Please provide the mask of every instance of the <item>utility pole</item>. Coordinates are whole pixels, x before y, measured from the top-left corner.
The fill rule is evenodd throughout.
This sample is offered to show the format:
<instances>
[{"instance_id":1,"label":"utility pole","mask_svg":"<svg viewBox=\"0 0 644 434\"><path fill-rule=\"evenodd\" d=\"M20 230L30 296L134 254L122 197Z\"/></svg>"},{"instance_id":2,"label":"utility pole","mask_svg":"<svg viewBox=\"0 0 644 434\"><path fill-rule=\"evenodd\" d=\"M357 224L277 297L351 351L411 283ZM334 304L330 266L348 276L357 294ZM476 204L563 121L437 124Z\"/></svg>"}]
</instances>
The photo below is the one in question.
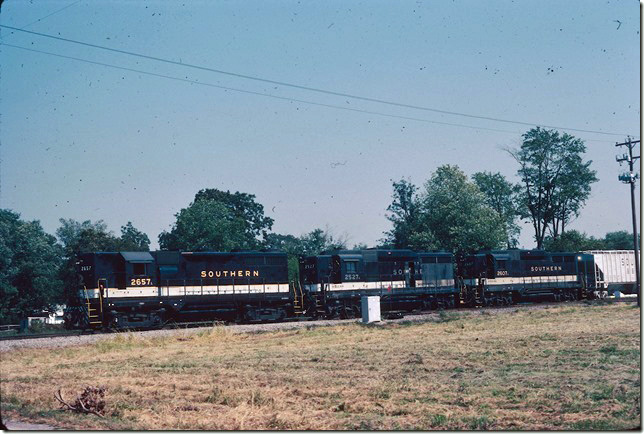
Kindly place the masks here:
<instances>
[{"instance_id":1,"label":"utility pole","mask_svg":"<svg viewBox=\"0 0 644 434\"><path fill-rule=\"evenodd\" d=\"M628 162L630 171L619 175L618 179L624 183L630 184L631 192L632 215L633 233L634 249L635 261L636 283L637 306L640 306L640 278L639 261L638 246L637 225L635 205L635 184L639 174L634 173L634 161L640 158L640 156L633 156L633 148L640 140L633 141L629 136L626 141L622 143L616 143L615 147L627 146L628 150L628 154L624 154L616 157L617 163Z\"/></svg>"}]
</instances>

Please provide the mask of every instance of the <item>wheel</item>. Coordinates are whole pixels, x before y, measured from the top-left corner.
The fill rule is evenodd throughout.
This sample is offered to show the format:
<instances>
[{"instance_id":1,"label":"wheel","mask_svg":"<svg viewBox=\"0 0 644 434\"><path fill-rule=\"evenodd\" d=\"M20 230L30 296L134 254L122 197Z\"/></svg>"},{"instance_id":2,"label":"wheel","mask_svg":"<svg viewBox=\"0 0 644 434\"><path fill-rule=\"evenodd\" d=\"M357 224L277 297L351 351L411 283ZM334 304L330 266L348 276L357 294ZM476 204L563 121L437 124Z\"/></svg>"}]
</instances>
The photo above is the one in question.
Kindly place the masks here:
<instances>
[{"instance_id":1,"label":"wheel","mask_svg":"<svg viewBox=\"0 0 644 434\"><path fill-rule=\"evenodd\" d=\"M353 317L353 312L350 306L343 305L340 310L340 318L343 319L349 319Z\"/></svg>"},{"instance_id":2,"label":"wheel","mask_svg":"<svg viewBox=\"0 0 644 434\"><path fill-rule=\"evenodd\" d=\"M163 320L160 314L156 313L151 313L150 315L151 327L159 327L163 324Z\"/></svg>"}]
</instances>

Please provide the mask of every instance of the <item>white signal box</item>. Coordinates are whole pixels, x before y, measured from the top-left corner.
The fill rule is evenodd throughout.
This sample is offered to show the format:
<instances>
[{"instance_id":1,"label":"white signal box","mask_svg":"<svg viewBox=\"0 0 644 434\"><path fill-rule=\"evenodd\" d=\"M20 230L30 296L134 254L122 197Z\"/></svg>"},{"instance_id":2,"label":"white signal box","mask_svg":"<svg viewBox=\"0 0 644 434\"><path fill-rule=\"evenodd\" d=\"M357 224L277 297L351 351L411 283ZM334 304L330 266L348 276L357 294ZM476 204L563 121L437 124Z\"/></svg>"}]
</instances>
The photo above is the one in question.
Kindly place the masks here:
<instances>
[{"instance_id":1,"label":"white signal box","mask_svg":"<svg viewBox=\"0 0 644 434\"><path fill-rule=\"evenodd\" d=\"M364 323L381 322L380 296L363 296L361 300L362 322Z\"/></svg>"}]
</instances>

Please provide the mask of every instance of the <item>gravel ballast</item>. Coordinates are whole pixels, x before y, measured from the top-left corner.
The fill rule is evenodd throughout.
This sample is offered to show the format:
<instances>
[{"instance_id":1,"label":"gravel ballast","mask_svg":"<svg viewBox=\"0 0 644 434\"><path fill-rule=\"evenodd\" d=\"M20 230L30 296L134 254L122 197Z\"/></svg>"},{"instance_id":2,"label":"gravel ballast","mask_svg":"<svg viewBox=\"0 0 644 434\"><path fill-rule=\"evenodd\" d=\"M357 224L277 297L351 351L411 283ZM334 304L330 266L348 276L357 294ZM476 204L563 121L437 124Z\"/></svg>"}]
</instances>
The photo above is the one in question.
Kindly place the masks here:
<instances>
[{"instance_id":1,"label":"gravel ballast","mask_svg":"<svg viewBox=\"0 0 644 434\"><path fill-rule=\"evenodd\" d=\"M62 337L46 337L33 339L0 341L0 352L4 352L24 348L59 348L89 344L123 335L123 333L97 333L97 334ZM295 321L276 323L247 324L229 325L225 326L227 330L233 333L255 333L295 329L311 327L321 327L360 322L360 319L347 319L345 320L329 320ZM468 309L462 308L442 311L446 313L471 314L495 314L512 313L518 310L534 310L568 306L580 306L585 302L570 302L568 303L545 303L518 305L509 307ZM171 329L125 332L129 336L144 338L150 338L170 336L185 336L206 331L212 327L197 327L185 329ZM440 320L441 312L434 311L420 314L412 314L396 319L384 320L377 324L383 324L412 321L417 322L426 322Z\"/></svg>"}]
</instances>

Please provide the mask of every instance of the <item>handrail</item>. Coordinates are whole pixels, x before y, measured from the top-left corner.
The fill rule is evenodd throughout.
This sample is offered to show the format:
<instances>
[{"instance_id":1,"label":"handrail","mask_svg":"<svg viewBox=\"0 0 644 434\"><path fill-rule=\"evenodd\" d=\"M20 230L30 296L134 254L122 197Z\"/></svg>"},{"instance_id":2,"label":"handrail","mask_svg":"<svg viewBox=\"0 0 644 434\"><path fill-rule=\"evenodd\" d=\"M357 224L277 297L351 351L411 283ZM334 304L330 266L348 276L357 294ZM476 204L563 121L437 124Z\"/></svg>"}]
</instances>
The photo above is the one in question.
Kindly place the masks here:
<instances>
[{"instance_id":1,"label":"handrail","mask_svg":"<svg viewBox=\"0 0 644 434\"><path fill-rule=\"evenodd\" d=\"M101 320L103 320L103 294L99 287L99 305L101 316ZM106 291L106 288L105 289Z\"/></svg>"},{"instance_id":2,"label":"handrail","mask_svg":"<svg viewBox=\"0 0 644 434\"><path fill-rule=\"evenodd\" d=\"M303 301L303 293L302 289L301 284L297 279L294 283L294 289L296 300L298 300L298 303L302 308L304 304ZM299 299L297 298L298 296L298 290L299 292Z\"/></svg>"},{"instance_id":3,"label":"handrail","mask_svg":"<svg viewBox=\"0 0 644 434\"><path fill-rule=\"evenodd\" d=\"M89 299L89 297L87 292L87 288L86 285L83 285L85 297L86 297L86 302L89 307L90 300Z\"/></svg>"}]
</instances>

